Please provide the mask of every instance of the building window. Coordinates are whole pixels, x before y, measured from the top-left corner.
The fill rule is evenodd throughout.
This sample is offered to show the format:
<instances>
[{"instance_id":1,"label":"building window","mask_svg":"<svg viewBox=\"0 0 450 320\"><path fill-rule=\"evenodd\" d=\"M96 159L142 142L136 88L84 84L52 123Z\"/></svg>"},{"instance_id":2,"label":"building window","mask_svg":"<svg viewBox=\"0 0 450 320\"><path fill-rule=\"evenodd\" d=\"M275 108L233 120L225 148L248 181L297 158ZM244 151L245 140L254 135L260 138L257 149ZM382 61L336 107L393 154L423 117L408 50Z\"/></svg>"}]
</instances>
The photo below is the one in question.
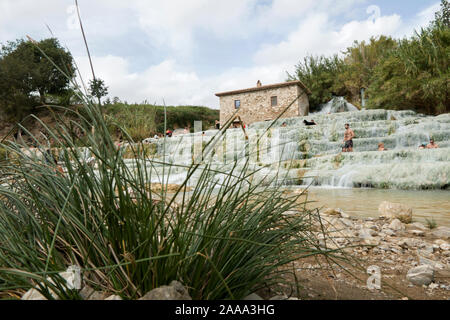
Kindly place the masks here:
<instances>
[{"instance_id":1,"label":"building window","mask_svg":"<svg viewBox=\"0 0 450 320\"><path fill-rule=\"evenodd\" d=\"M271 96L271 106L277 106L277 96L273 96L272 98Z\"/></svg>"},{"instance_id":2,"label":"building window","mask_svg":"<svg viewBox=\"0 0 450 320\"><path fill-rule=\"evenodd\" d=\"M239 109L241 104L240 100L236 100L234 101L235 109Z\"/></svg>"}]
</instances>

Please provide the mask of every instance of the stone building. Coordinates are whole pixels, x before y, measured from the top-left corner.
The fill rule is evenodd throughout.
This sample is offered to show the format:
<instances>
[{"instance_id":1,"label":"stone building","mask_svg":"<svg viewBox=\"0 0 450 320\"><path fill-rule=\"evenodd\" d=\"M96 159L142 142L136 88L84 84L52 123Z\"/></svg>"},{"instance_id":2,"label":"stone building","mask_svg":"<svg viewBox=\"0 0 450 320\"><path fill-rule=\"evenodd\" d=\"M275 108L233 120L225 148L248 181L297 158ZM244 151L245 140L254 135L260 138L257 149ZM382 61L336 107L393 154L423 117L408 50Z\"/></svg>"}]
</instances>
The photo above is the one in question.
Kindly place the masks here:
<instances>
[{"instance_id":1,"label":"stone building","mask_svg":"<svg viewBox=\"0 0 450 320\"><path fill-rule=\"evenodd\" d=\"M293 81L263 86L259 80L257 86L253 88L224 92L215 94L220 98L220 121L221 125L225 124L238 109L237 115L241 118L243 123L247 125L256 122L274 120L299 96L301 97L292 104L286 112L280 118L289 118L309 115L309 102L308 95L311 94L308 88L300 81Z\"/></svg>"}]
</instances>

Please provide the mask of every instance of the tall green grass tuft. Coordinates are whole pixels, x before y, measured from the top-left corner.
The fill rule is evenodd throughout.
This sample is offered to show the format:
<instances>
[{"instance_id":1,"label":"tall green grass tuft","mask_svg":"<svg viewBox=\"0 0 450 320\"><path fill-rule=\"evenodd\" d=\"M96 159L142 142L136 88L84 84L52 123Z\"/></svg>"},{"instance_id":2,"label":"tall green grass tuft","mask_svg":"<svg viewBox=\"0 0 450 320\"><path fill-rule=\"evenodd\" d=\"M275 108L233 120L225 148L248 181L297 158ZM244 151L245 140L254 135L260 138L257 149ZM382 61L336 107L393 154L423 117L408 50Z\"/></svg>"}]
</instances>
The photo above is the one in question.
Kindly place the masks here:
<instances>
[{"instance_id":1,"label":"tall green grass tuft","mask_svg":"<svg viewBox=\"0 0 450 320\"><path fill-rule=\"evenodd\" d=\"M288 263L303 257L324 253L312 233L312 216L299 201L300 195L287 195L277 188L269 187L271 181L253 183L256 171L252 170L248 160L232 163L222 170L203 163L196 163L185 167L187 174L183 182L173 191L169 192L167 178L175 167L141 145L131 143L124 149L117 148L99 106L91 102L85 93L76 92L85 103L80 110L65 110L73 113L75 120L68 124L58 118L56 127L52 129L41 123L45 129L43 133L56 146L55 161L47 153L47 147L29 132L38 147L34 149L11 142L0 144L7 152L9 160L0 162L0 289L4 295L18 297L33 286L47 298L80 299L77 291L68 290L65 281L59 274L72 264L82 268L84 283L99 290L118 295L125 299L137 299L152 289L176 280L181 281L194 299L240 299L260 288L285 281ZM127 142L134 141L126 129L118 127ZM77 126L83 137L82 143L71 132ZM159 191L152 188L151 181L161 183ZM206 145L204 150L212 150L212 146ZM219 135L231 124L231 119ZM219 172L222 178L216 179Z\"/></svg>"},{"instance_id":2,"label":"tall green grass tuft","mask_svg":"<svg viewBox=\"0 0 450 320\"><path fill-rule=\"evenodd\" d=\"M41 145L35 150L11 143L1 145L8 151L10 162L1 162L0 213L0 281L4 282L0 289L18 293L40 283L39 291L51 299L50 289L61 298L78 298L76 292L68 292L58 272L64 271L70 264L82 267L85 283L97 289L119 295L126 299L139 298L151 289L179 280L186 285L194 299L240 299L261 287L282 281L283 266L296 259L318 252L310 235L310 216L297 202L299 195L287 196L275 188L262 188L252 183L253 172L246 161L243 166L232 165L230 170L222 172L223 180L216 180L217 170L208 165L193 165L189 167L187 177L174 193L167 193L164 176L157 177L163 167L167 174L172 166L159 159L151 158L141 145L130 145L127 149L135 153L132 160L124 159L124 151L115 147L102 115L97 106L86 102L83 118L77 124L87 137L89 147L81 150L63 122L54 131L49 128L45 134L58 142L60 161L58 165L39 155L39 151L45 152L47 146ZM162 183L162 191L153 191L149 182L156 179ZM65 167L65 174L59 171L57 165ZM89 155L93 155L90 161L85 161ZM192 184L192 190L185 187Z\"/></svg>"}]
</instances>

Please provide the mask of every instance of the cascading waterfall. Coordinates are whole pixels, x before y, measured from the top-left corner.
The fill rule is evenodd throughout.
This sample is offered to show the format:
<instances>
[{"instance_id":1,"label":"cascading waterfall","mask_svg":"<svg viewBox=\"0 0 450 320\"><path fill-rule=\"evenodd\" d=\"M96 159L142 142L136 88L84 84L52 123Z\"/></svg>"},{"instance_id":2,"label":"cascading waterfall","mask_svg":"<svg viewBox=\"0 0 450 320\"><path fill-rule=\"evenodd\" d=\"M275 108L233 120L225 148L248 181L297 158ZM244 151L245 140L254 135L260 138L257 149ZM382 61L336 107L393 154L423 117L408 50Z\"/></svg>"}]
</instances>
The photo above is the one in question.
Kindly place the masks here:
<instances>
[{"instance_id":1,"label":"cascading waterfall","mask_svg":"<svg viewBox=\"0 0 450 320\"><path fill-rule=\"evenodd\" d=\"M332 99L327 103L320 106L320 111L313 113L309 114L312 116L316 114L326 114L342 112L349 112L358 111L358 108L350 103L346 101L344 97L335 97Z\"/></svg>"},{"instance_id":2,"label":"cascading waterfall","mask_svg":"<svg viewBox=\"0 0 450 320\"><path fill-rule=\"evenodd\" d=\"M342 98L335 98L319 113L303 117L277 120L269 129L270 122L253 123L247 130L248 141L241 129L229 129L219 138L217 130L177 136L156 142L158 146L157 157L161 158L165 153L165 162L188 167L193 161L201 161L210 163L212 167L226 172L236 160L239 168L248 158L253 168L265 168L256 175L265 182L265 176L276 177L276 183L353 188L363 187L413 190L430 189L448 189L450 185L450 114L444 114L436 117L417 114L412 111L371 110L336 112L355 109ZM345 128L345 123L349 123L355 134L353 153L341 153ZM187 167L174 167L168 177L169 183L174 183L187 175ZM208 159L201 157L202 150L211 139L215 139L213 151ZM431 136L439 146L439 149L419 150L419 145L429 142ZM308 127L303 124L303 120L315 120L317 125ZM377 151L378 142L383 142L388 151ZM151 169L161 174L160 168Z\"/></svg>"}]
</instances>

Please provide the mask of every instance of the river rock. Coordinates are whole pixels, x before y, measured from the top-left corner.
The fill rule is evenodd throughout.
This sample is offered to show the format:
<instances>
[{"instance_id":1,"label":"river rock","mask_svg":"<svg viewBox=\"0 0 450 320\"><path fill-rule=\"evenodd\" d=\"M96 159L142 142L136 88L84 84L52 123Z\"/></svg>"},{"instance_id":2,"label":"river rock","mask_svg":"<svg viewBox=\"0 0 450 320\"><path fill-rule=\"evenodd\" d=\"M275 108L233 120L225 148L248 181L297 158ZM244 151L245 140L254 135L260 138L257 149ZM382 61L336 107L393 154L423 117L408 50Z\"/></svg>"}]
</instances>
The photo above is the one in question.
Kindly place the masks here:
<instances>
[{"instance_id":1,"label":"river rock","mask_svg":"<svg viewBox=\"0 0 450 320\"><path fill-rule=\"evenodd\" d=\"M435 283L431 283L428 287L428 289L433 290L439 288L439 285Z\"/></svg>"},{"instance_id":2,"label":"river rock","mask_svg":"<svg viewBox=\"0 0 450 320\"><path fill-rule=\"evenodd\" d=\"M440 239L438 239L434 241L435 244L439 246L443 244L447 244L447 241Z\"/></svg>"},{"instance_id":3,"label":"river rock","mask_svg":"<svg viewBox=\"0 0 450 320\"><path fill-rule=\"evenodd\" d=\"M106 296L106 294L105 293L94 290L93 288L87 285L85 285L81 290L79 293L80 297L84 300L104 300Z\"/></svg>"},{"instance_id":4,"label":"river rock","mask_svg":"<svg viewBox=\"0 0 450 320\"><path fill-rule=\"evenodd\" d=\"M112 295L103 300L115 300L113 301L118 300L123 300L120 296L116 295Z\"/></svg>"},{"instance_id":5,"label":"river rock","mask_svg":"<svg viewBox=\"0 0 450 320\"><path fill-rule=\"evenodd\" d=\"M364 244L372 246L378 246L380 243L380 239L376 237L370 237L372 238L367 238L363 240Z\"/></svg>"},{"instance_id":6,"label":"river rock","mask_svg":"<svg viewBox=\"0 0 450 320\"><path fill-rule=\"evenodd\" d=\"M416 236L422 237L425 236L425 232L421 230L409 230L408 232Z\"/></svg>"},{"instance_id":7,"label":"river rock","mask_svg":"<svg viewBox=\"0 0 450 320\"><path fill-rule=\"evenodd\" d=\"M29 290L21 297L21 300L46 300L48 299L44 296L37 290L33 288Z\"/></svg>"},{"instance_id":8,"label":"river rock","mask_svg":"<svg viewBox=\"0 0 450 320\"><path fill-rule=\"evenodd\" d=\"M323 213L327 215L334 216L341 216L341 212L342 210L338 208L337 209L329 208L327 209L323 212Z\"/></svg>"},{"instance_id":9,"label":"river rock","mask_svg":"<svg viewBox=\"0 0 450 320\"><path fill-rule=\"evenodd\" d=\"M353 228L354 227L354 223L350 220L346 218L343 218L339 220L343 223L341 224L343 224L349 228Z\"/></svg>"},{"instance_id":10,"label":"river rock","mask_svg":"<svg viewBox=\"0 0 450 320\"><path fill-rule=\"evenodd\" d=\"M193 300L188 293L187 289L179 282L174 280L170 284L169 286L162 286L158 288L152 290L147 293L141 298L138 300Z\"/></svg>"},{"instance_id":11,"label":"river rock","mask_svg":"<svg viewBox=\"0 0 450 320\"><path fill-rule=\"evenodd\" d=\"M450 251L450 244L446 243L444 243L440 245L439 248L444 251Z\"/></svg>"},{"instance_id":12,"label":"river rock","mask_svg":"<svg viewBox=\"0 0 450 320\"><path fill-rule=\"evenodd\" d=\"M438 238L445 239L450 239L450 228L442 226L437 228L432 231L432 235Z\"/></svg>"},{"instance_id":13,"label":"river rock","mask_svg":"<svg viewBox=\"0 0 450 320\"><path fill-rule=\"evenodd\" d=\"M410 226L416 229L418 229L424 231L428 230L428 228L423 224L419 222L415 222L411 224L410 225Z\"/></svg>"},{"instance_id":14,"label":"river rock","mask_svg":"<svg viewBox=\"0 0 450 320\"><path fill-rule=\"evenodd\" d=\"M383 230L382 228L382 231L385 235L390 236L396 236L396 232L393 230L388 228L384 228Z\"/></svg>"},{"instance_id":15,"label":"river rock","mask_svg":"<svg viewBox=\"0 0 450 320\"><path fill-rule=\"evenodd\" d=\"M405 230L405 226L399 219L395 219L389 224L388 228L392 230L397 231Z\"/></svg>"},{"instance_id":16,"label":"river rock","mask_svg":"<svg viewBox=\"0 0 450 320\"><path fill-rule=\"evenodd\" d=\"M390 247L390 251L398 255L402 254L403 253L403 249L399 246L396 246L394 245Z\"/></svg>"},{"instance_id":17,"label":"river rock","mask_svg":"<svg viewBox=\"0 0 450 320\"><path fill-rule=\"evenodd\" d=\"M427 265L420 265L422 266L415 267L409 270L406 277L410 282L416 285L422 286L423 285L429 285L434 279L434 270L431 266Z\"/></svg>"},{"instance_id":18,"label":"river rock","mask_svg":"<svg viewBox=\"0 0 450 320\"><path fill-rule=\"evenodd\" d=\"M258 294L254 293L253 293L249 295L244 298L243 300L252 300L254 301L259 300L263 300Z\"/></svg>"},{"instance_id":19,"label":"river rock","mask_svg":"<svg viewBox=\"0 0 450 320\"><path fill-rule=\"evenodd\" d=\"M358 231L358 236L359 238L364 240L373 238L375 236L378 234L375 230L365 228Z\"/></svg>"},{"instance_id":20,"label":"river rock","mask_svg":"<svg viewBox=\"0 0 450 320\"><path fill-rule=\"evenodd\" d=\"M350 219L352 217L350 215L344 212L341 212L341 217L346 219Z\"/></svg>"},{"instance_id":21,"label":"river rock","mask_svg":"<svg viewBox=\"0 0 450 320\"><path fill-rule=\"evenodd\" d=\"M74 266L69 266L65 272L58 273L66 280L66 285L69 290L80 290L81 288L82 281L81 274L81 268L78 266L72 265Z\"/></svg>"},{"instance_id":22,"label":"river rock","mask_svg":"<svg viewBox=\"0 0 450 320\"><path fill-rule=\"evenodd\" d=\"M428 243L424 243L424 247L423 245L419 251L422 253L427 253L425 254L430 255L434 253L435 249L433 245Z\"/></svg>"},{"instance_id":23,"label":"river rock","mask_svg":"<svg viewBox=\"0 0 450 320\"><path fill-rule=\"evenodd\" d=\"M423 241L419 239L411 238L407 238L406 237L405 242L407 246L412 248L414 247L419 248L423 248L427 247L428 244ZM429 249L428 250L429 252Z\"/></svg>"},{"instance_id":24,"label":"river rock","mask_svg":"<svg viewBox=\"0 0 450 320\"><path fill-rule=\"evenodd\" d=\"M397 243L400 247L405 248L411 249L419 246L419 240L418 240L411 238L404 238L400 240Z\"/></svg>"},{"instance_id":25,"label":"river rock","mask_svg":"<svg viewBox=\"0 0 450 320\"><path fill-rule=\"evenodd\" d=\"M433 270L437 270L437 269L441 270L445 269L445 266L441 263L430 259L424 258L426 257L419 256L419 263L422 265L427 265L433 268Z\"/></svg>"},{"instance_id":26,"label":"river rock","mask_svg":"<svg viewBox=\"0 0 450 320\"><path fill-rule=\"evenodd\" d=\"M380 204L379 208L379 212L381 217L385 217L391 219L399 219L401 222L406 223L411 223L412 221L412 208L407 206L403 204L395 203L385 201Z\"/></svg>"},{"instance_id":27,"label":"river rock","mask_svg":"<svg viewBox=\"0 0 450 320\"><path fill-rule=\"evenodd\" d=\"M281 295L277 295L273 297L272 297L268 300L287 300L290 298L286 295L285 294ZM263 299L258 299L261 300Z\"/></svg>"},{"instance_id":28,"label":"river rock","mask_svg":"<svg viewBox=\"0 0 450 320\"><path fill-rule=\"evenodd\" d=\"M72 290L80 290L82 281L81 276L81 271L80 267L76 266L69 266L66 271L58 273L66 281L66 285L67 289ZM33 287L22 296L21 300L47 300L40 292ZM60 298L52 289L48 289L53 298L57 300ZM49 277L46 278L50 283L54 284L54 281Z\"/></svg>"}]
</instances>

